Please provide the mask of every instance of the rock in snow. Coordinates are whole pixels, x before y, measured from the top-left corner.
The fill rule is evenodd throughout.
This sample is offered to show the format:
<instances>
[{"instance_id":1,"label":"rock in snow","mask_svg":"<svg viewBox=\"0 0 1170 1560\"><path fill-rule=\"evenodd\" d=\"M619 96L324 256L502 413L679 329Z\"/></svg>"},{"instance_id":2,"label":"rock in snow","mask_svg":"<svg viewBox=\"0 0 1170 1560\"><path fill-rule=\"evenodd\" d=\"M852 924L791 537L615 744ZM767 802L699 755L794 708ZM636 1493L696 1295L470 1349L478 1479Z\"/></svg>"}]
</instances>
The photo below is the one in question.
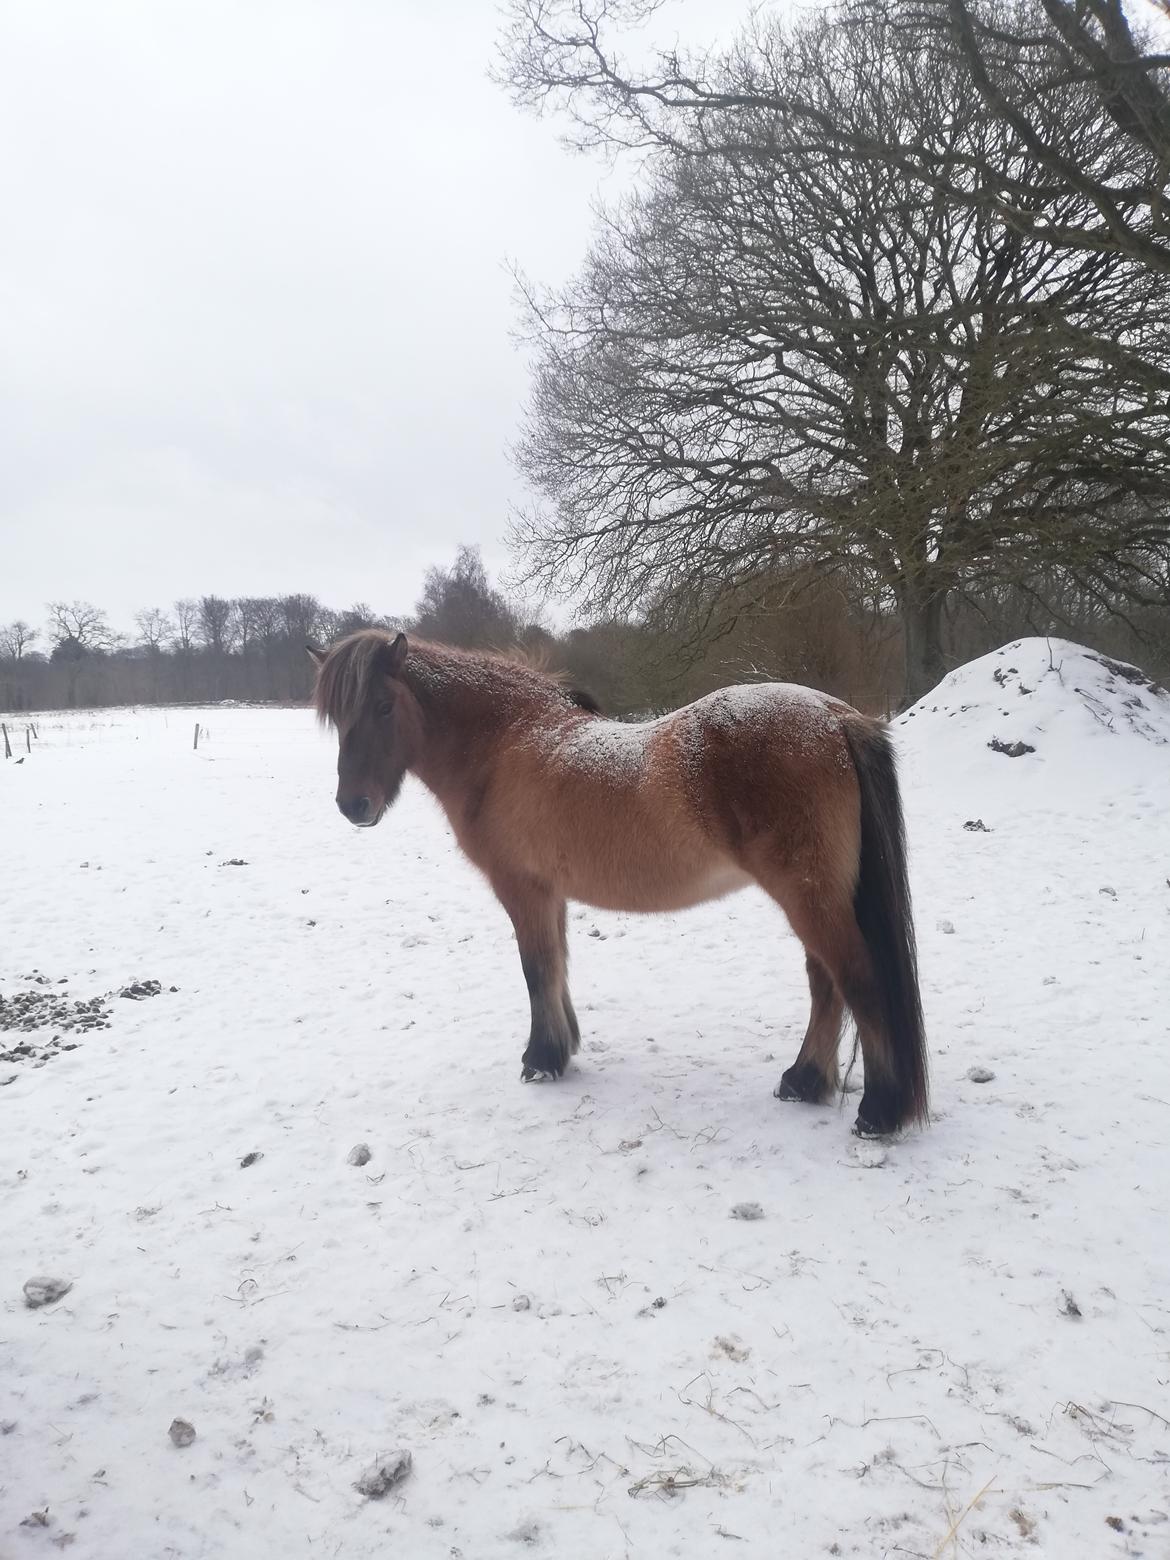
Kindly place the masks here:
<instances>
[{"instance_id":1,"label":"rock in snow","mask_svg":"<svg viewBox=\"0 0 1170 1560\"><path fill-rule=\"evenodd\" d=\"M396 1485L406 1478L412 1470L412 1455L408 1450L399 1449L379 1457L367 1467L355 1483L355 1489L369 1499L381 1499Z\"/></svg>"},{"instance_id":2,"label":"rock in snow","mask_svg":"<svg viewBox=\"0 0 1170 1560\"><path fill-rule=\"evenodd\" d=\"M23 1287L26 1305L30 1308L39 1308L56 1302L72 1289L72 1281L46 1276L34 1276L27 1280Z\"/></svg>"}]
</instances>

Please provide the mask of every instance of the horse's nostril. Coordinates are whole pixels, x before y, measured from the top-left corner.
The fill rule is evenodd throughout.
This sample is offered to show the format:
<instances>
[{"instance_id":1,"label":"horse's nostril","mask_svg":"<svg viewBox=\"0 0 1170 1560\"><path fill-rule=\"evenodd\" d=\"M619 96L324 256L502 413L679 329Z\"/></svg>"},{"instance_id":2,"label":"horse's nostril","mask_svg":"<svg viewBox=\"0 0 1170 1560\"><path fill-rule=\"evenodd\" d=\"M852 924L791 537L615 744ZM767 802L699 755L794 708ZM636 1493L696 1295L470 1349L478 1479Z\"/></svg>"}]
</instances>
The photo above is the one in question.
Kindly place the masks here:
<instances>
[{"instance_id":1,"label":"horse's nostril","mask_svg":"<svg viewBox=\"0 0 1170 1560\"><path fill-rule=\"evenodd\" d=\"M364 822L370 815L371 808L370 799L364 796L345 800L338 799L338 807L348 819L356 824Z\"/></svg>"}]
</instances>

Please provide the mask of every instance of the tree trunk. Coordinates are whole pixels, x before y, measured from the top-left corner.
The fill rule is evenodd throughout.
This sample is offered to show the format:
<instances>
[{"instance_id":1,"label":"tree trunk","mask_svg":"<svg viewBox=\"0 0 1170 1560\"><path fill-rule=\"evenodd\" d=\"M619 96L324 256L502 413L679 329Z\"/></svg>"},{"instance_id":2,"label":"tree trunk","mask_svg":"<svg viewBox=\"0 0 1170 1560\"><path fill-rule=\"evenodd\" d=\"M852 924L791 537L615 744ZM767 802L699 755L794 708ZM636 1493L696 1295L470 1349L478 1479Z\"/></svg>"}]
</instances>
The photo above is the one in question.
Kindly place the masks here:
<instances>
[{"instance_id":1,"label":"tree trunk","mask_svg":"<svg viewBox=\"0 0 1170 1560\"><path fill-rule=\"evenodd\" d=\"M904 707L917 702L942 680L947 671L942 645L943 610L947 592L905 588L901 593L901 608L904 642Z\"/></svg>"}]
</instances>

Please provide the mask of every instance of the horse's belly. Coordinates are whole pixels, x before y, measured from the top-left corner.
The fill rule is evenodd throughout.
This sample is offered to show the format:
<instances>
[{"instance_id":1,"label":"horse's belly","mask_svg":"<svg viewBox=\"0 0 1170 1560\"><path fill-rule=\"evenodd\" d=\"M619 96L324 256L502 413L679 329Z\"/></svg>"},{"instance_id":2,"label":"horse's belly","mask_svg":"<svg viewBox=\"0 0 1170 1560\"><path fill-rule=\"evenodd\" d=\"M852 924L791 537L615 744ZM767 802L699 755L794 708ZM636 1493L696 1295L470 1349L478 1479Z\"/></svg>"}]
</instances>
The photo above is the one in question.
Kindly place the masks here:
<instances>
[{"instance_id":1,"label":"horse's belly","mask_svg":"<svg viewBox=\"0 0 1170 1560\"><path fill-rule=\"evenodd\" d=\"M727 895L750 885L753 878L733 863L725 861L686 863L664 861L640 862L636 858L611 864L607 871L598 864L582 863L564 873L564 891L567 898L603 909L641 913L659 913L680 910Z\"/></svg>"}]
</instances>

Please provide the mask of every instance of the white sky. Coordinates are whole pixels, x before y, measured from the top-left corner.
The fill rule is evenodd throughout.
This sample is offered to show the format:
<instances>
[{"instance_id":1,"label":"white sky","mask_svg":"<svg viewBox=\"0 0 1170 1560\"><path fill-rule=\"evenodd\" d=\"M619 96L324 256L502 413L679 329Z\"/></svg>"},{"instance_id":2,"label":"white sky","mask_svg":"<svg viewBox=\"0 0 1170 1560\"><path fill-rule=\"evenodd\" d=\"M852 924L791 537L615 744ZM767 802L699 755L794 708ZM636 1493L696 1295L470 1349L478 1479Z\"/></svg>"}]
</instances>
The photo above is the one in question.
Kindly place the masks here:
<instances>
[{"instance_id":1,"label":"white sky","mask_svg":"<svg viewBox=\"0 0 1170 1560\"><path fill-rule=\"evenodd\" d=\"M509 501L523 496L504 453L519 420L527 373L508 335L516 320L508 259L545 282L574 270L587 246L593 193L613 188L602 166L563 152L551 126L519 113L487 78L499 20L490 0L5 0L0 23L0 522L0 622L20 616L40 625L48 599L81 597L99 603L126 630L136 609L210 591L230 595L310 591L338 608L358 598L391 613L410 608L426 565L449 560L458 541L481 541L490 566L500 568ZM712 16L710 0L685 13Z\"/></svg>"}]
</instances>

